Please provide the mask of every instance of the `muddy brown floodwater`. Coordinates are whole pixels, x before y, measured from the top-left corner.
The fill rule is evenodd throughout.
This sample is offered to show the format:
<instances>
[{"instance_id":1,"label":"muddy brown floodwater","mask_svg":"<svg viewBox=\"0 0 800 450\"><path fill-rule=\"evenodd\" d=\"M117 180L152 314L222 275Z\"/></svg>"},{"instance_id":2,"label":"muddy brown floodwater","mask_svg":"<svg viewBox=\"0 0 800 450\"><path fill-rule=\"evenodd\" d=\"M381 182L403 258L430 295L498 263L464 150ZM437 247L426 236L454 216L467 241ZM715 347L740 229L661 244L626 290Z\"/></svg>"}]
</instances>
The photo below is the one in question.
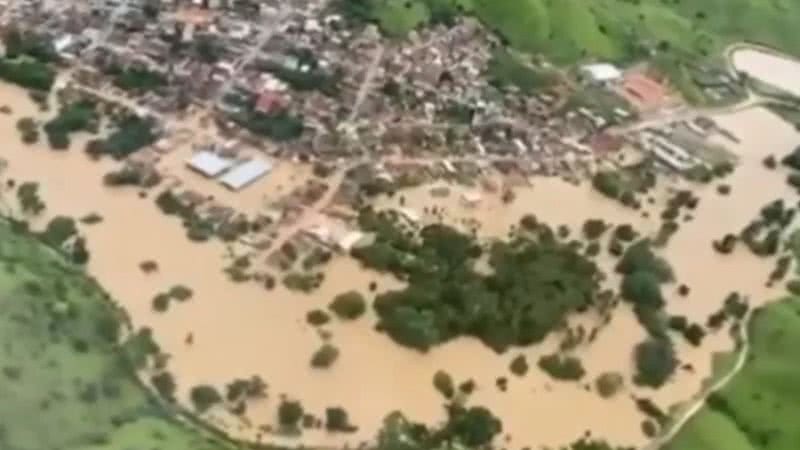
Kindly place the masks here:
<instances>
[{"instance_id":1,"label":"muddy brown floodwater","mask_svg":"<svg viewBox=\"0 0 800 450\"><path fill-rule=\"evenodd\" d=\"M269 384L269 398L249 407L247 416L255 426L249 428L224 411L211 412L211 421L238 437L256 439L258 425L273 424L280 394L301 400L307 411L321 416L327 406L345 406L359 431L348 436L308 429L300 438L265 436L267 440L306 445L352 445L372 439L388 411L399 410L418 421L437 422L444 418L441 398L430 382L435 371L445 368L458 382L473 378L478 387L469 402L486 406L501 418L512 447L556 446L574 440L588 430L621 445L637 445L646 442L639 425L642 419L628 393L650 396L663 408L690 399L710 372L711 354L733 348L725 331L709 337L697 350L676 339L681 360L695 367L693 374L682 370L659 392L633 388L607 401L578 384L553 381L534 366L539 355L553 351L560 339L554 335L541 345L497 355L475 339L461 338L422 354L400 347L373 330L375 319L372 313L353 323L326 326L342 355L331 369L324 371L310 369L309 358L323 340L304 320L308 310L324 307L334 295L353 288L366 293L370 281L377 281L381 290L400 286L396 280L363 270L352 259L341 257L332 260L322 287L311 296L291 293L280 287L270 292L253 284L232 284L223 272L225 247L218 242L190 243L179 221L161 215L151 199L140 199L135 191L103 188L101 177L115 165L110 161L92 162L84 155L80 138L69 152L54 152L41 145L21 145L14 124L19 117L38 115L24 91L0 84L0 103L12 106L14 115L0 117L0 130L7 138L1 154L9 163L6 177L22 181L39 181L48 209L42 220L57 213L79 217L95 211L104 217L103 223L83 227L92 255L88 270L128 310L136 326L150 326L163 350L170 355L169 368L179 384L179 398L185 402L190 387L205 382L219 387L236 378L258 374ZM715 119L742 139L733 149L741 156L741 165L725 182L733 187L730 197L719 196L711 185L697 191L702 200L693 221L683 224L665 252L680 282L691 286L691 295L681 299L670 289L669 311L702 323L732 290L748 294L755 306L776 297L778 293L763 286L772 267L741 250L724 258L712 251L711 241L745 226L763 204L788 193L783 176L763 169L760 161L766 153L785 154L800 141L794 129L764 109L753 109ZM447 199L431 198L428 187L405 191L406 205L419 211L430 205L444 206L452 224L468 217L481 222L481 236L502 235L527 212L554 225L566 224L576 231L586 218L598 217L614 223L633 223L641 231L655 231L659 223L598 196L588 185L574 186L557 179L536 178L531 188L518 189L515 201L508 206L488 194L476 208L460 206L457 191ZM629 310L622 306L592 345L575 350L587 369L586 383L604 371L619 371L631 379L631 348L646 335ZM195 294L191 301L173 305L166 314L153 313L150 301L155 294L178 282L191 287ZM277 182L252 185L242 196L248 205L277 194ZM526 378L509 375L508 362L520 353L535 363ZM159 273L144 275L137 266L144 260L157 260ZM494 385L499 376L509 377L508 392L502 393ZM600 320L588 314L573 320L591 324ZM397 197L378 201L380 207L396 205ZM187 347L184 337L191 332L195 343ZM232 205L238 197L220 192Z\"/></svg>"}]
</instances>

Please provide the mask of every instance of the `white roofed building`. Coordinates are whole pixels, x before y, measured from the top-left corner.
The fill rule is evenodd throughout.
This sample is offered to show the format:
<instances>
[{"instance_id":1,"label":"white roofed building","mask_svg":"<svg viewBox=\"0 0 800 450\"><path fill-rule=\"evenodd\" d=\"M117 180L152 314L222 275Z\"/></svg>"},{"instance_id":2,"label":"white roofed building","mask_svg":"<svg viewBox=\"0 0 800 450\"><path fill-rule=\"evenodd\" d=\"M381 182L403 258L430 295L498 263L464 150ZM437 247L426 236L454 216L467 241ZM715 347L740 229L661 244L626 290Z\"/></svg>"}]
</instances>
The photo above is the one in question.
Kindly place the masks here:
<instances>
[{"instance_id":1,"label":"white roofed building","mask_svg":"<svg viewBox=\"0 0 800 450\"><path fill-rule=\"evenodd\" d=\"M261 159L253 159L242 164L232 169L219 179L223 185L232 190L239 190L254 182L271 171L273 164L269 161Z\"/></svg>"},{"instance_id":2,"label":"white roofed building","mask_svg":"<svg viewBox=\"0 0 800 450\"><path fill-rule=\"evenodd\" d=\"M209 151L201 151L194 154L191 158L186 161L187 166L193 170L211 178L218 176L234 165L234 161L220 156L213 152Z\"/></svg>"},{"instance_id":3,"label":"white roofed building","mask_svg":"<svg viewBox=\"0 0 800 450\"><path fill-rule=\"evenodd\" d=\"M622 79L623 74L615 65L607 63L598 63L594 64L589 64L585 65L580 68L580 73L589 83L606 85L614 83Z\"/></svg>"}]
</instances>

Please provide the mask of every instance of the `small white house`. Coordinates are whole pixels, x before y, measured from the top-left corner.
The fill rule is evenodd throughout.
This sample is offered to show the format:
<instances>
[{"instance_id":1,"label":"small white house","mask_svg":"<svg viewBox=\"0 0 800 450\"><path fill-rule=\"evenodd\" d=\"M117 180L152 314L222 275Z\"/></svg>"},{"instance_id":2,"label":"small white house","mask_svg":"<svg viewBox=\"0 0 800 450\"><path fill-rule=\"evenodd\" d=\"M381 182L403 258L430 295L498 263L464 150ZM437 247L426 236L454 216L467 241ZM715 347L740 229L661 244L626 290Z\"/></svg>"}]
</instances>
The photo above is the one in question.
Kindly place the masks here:
<instances>
[{"instance_id":1,"label":"small white house","mask_svg":"<svg viewBox=\"0 0 800 450\"><path fill-rule=\"evenodd\" d=\"M623 74L615 65L607 63L597 63L595 64L589 64L585 65L580 68L580 73L589 83L603 85L607 85L615 83L622 79Z\"/></svg>"}]
</instances>

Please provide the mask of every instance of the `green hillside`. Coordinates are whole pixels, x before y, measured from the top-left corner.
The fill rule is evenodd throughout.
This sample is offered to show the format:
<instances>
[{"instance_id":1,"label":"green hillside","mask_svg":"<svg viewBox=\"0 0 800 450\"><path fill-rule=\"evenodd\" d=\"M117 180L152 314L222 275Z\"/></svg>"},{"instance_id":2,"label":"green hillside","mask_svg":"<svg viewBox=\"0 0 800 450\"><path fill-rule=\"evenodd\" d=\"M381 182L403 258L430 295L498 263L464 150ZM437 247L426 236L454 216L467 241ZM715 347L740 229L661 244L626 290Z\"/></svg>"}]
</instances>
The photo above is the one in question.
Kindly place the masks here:
<instances>
[{"instance_id":1,"label":"green hillside","mask_svg":"<svg viewBox=\"0 0 800 450\"><path fill-rule=\"evenodd\" d=\"M376 21L387 34L401 35L432 22L446 22L459 15L472 14L518 50L541 53L562 64L570 64L585 59L605 59L623 62L649 55L651 51L707 56L722 49L728 43L745 40L766 44L796 55L800 55L800 41L793 32L800 20L800 2L789 0L706 0L692 2L685 0L446 0L338 0L348 13L357 19Z\"/></svg>"},{"instance_id":2,"label":"green hillside","mask_svg":"<svg viewBox=\"0 0 800 450\"><path fill-rule=\"evenodd\" d=\"M797 350L800 346L800 299L792 298L770 306L755 315L750 328L751 353L745 366L729 385L709 400L706 407L693 418L665 450L796 450L800 442L800 429L797 425L800 417L800 364Z\"/></svg>"},{"instance_id":3,"label":"green hillside","mask_svg":"<svg viewBox=\"0 0 800 450\"><path fill-rule=\"evenodd\" d=\"M146 332L122 346L117 345L117 336L122 333L123 316L106 298L104 293L79 270L64 262L62 258L25 233L15 234L4 222L0 225L0 400L0 450L222 450L224 445L178 423L164 407L152 398L134 377L130 357L154 347Z\"/></svg>"}]
</instances>

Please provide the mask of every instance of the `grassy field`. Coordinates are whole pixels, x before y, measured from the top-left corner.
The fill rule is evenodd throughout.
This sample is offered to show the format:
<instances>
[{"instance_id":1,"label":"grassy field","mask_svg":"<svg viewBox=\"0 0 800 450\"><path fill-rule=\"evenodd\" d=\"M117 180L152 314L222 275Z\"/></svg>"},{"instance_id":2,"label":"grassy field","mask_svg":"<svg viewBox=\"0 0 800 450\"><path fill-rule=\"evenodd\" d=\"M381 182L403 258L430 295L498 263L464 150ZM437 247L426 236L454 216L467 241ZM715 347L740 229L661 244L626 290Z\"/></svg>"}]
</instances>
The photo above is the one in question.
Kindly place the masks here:
<instances>
[{"instance_id":1,"label":"grassy field","mask_svg":"<svg viewBox=\"0 0 800 450\"><path fill-rule=\"evenodd\" d=\"M765 308L752 319L750 331L751 355L743 369L728 386L707 403L706 407L691 420L666 450L796 450L800 444L800 429L797 425L800 417L800 366L797 351L800 345L800 298L790 298Z\"/></svg>"},{"instance_id":2,"label":"grassy field","mask_svg":"<svg viewBox=\"0 0 800 450\"><path fill-rule=\"evenodd\" d=\"M13 233L5 223L0 224L0 367L0 450L221 450L228 447L181 424L139 384L132 374L130 361L117 343L117 337L122 331L122 316L105 297L104 293L81 272L66 263L58 256L27 235Z\"/></svg>"},{"instance_id":3,"label":"grassy field","mask_svg":"<svg viewBox=\"0 0 800 450\"><path fill-rule=\"evenodd\" d=\"M570 64L586 59L603 59L626 62L645 56L652 50L698 56L707 56L717 52L730 42L745 40L766 44L800 57L800 42L793 33L800 18L800 3L792 0L704 0L700 2L649 0L347 0L338 0L344 4L358 5L351 9L363 19L374 20L387 32L394 35L402 35L415 28L431 22L445 22L460 14L473 14L516 49L543 54L562 64Z\"/></svg>"}]
</instances>

